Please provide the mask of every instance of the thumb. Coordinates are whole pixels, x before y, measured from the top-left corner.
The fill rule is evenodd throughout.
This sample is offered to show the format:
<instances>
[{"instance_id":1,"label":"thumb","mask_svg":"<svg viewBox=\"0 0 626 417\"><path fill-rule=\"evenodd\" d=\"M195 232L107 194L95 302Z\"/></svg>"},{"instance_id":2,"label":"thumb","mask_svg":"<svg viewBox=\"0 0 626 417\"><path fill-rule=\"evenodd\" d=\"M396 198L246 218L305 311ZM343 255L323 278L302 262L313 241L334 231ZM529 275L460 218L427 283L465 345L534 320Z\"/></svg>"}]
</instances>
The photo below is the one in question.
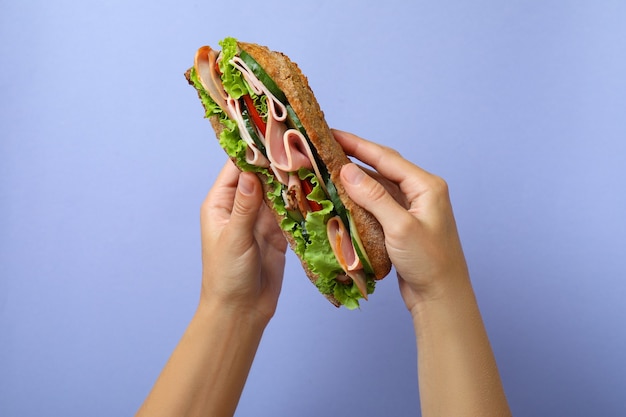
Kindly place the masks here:
<instances>
[{"instance_id":1,"label":"thumb","mask_svg":"<svg viewBox=\"0 0 626 417\"><path fill-rule=\"evenodd\" d=\"M261 187L258 178L252 173L248 172L244 172L240 174L229 223L229 227L234 236L246 241L251 238L258 215L259 209L262 202L262 196Z\"/></svg>"},{"instance_id":2,"label":"thumb","mask_svg":"<svg viewBox=\"0 0 626 417\"><path fill-rule=\"evenodd\" d=\"M398 220L410 215L387 191L380 183L368 175L354 163L350 163L343 166L340 174L344 188L352 200L353 200L360 206L374 215L382 226L386 235L395 228L399 224Z\"/></svg>"}]
</instances>

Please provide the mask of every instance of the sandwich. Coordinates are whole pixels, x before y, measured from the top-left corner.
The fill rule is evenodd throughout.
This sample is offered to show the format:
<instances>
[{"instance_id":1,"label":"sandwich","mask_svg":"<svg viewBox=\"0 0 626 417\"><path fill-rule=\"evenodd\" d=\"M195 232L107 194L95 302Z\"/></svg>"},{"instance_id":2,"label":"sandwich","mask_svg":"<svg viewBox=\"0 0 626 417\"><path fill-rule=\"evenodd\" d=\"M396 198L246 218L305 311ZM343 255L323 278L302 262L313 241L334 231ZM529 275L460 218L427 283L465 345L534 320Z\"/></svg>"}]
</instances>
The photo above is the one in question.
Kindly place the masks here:
<instances>
[{"instance_id":1,"label":"sandwich","mask_svg":"<svg viewBox=\"0 0 626 417\"><path fill-rule=\"evenodd\" d=\"M285 55L256 44L240 42L233 38L226 38L219 42L221 52L204 45L197 50L193 65L185 74L188 81L196 90L221 146L241 171L252 171L259 177L263 186L265 202L272 211L292 250L297 255L308 278L333 305L354 309L374 291L376 282L390 273L391 265L385 246L382 227L372 215L351 200L342 186L339 175L342 166L351 161L334 138L307 80L297 65Z\"/></svg>"}]
</instances>

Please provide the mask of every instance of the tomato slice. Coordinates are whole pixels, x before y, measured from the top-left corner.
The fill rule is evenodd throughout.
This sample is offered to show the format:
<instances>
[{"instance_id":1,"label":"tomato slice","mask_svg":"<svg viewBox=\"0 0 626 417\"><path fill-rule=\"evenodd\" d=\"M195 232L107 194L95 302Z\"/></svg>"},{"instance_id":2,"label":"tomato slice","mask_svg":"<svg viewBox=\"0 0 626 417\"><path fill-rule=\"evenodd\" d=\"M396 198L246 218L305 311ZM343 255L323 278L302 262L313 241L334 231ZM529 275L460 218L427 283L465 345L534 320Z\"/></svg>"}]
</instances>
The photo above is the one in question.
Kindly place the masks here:
<instances>
[{"instance_id":1,"label":"tomato slice","mask_svg":"<svg viewBox=\"0 0 626 417\"><path fill-rule=\"evenodd\" d=\"M252 98L248 95L244 95L243 98L248 111L251 117L253 122L262 134L265 138L266 132L267 127L266 123L265 123L254 105Z\"/></svg>"},{"instance_id":2,"label":"tomato slice","mask_svg":"<svg viewBox=\"0 0 626 417\"><path fill-rule=\"evenodd\" d=\"M313 186L310 180L306 179L301 181L302 187L303 190L305 195L307 196L312 192L313 188ZM307 198L307 200L312 211L318 211L322 210L323 207L318 202L314 201L311 200Z\"/></svg>"}]
</instances>

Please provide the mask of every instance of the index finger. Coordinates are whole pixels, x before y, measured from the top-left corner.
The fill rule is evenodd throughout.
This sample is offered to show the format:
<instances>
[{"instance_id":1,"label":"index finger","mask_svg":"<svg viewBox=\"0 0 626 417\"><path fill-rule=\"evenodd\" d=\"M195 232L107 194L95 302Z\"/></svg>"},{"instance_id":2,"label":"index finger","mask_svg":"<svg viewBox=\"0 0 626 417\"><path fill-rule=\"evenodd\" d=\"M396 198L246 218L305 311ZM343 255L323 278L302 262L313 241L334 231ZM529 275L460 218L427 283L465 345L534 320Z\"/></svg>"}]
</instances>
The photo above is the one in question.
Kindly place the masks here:
<instances>
[{"instance_id":1,"label":"index finger","mask_svg":"<svg viewBox=\"0 0 626 417\"><path fill-rule=\"evenodd\" d=\"M409 192L409 188L416 186L415 182L422 183L428 182L432 178L431 174L402 157L396 150L367 140L350 133L333 129L332 131L335 138L340 144L346 153L369 165L386 178L398 184L405 193Z\"/></svg>"},{"instance_id":2,"label":"index finger","mask_svg":"<svg viewBox=\"0 0 626 417\"><path fill-rule=\"evenodd\" d=\"M371 166L387 178L396 182L400 182L407 177L406 172L410 171L411 175L420 174L426 176L432 175L404 158L395 150L391 148L359 137L351 133L333 129L332 131L335 138L340 144L346 153Z\"/></svg>"}]
</instances>

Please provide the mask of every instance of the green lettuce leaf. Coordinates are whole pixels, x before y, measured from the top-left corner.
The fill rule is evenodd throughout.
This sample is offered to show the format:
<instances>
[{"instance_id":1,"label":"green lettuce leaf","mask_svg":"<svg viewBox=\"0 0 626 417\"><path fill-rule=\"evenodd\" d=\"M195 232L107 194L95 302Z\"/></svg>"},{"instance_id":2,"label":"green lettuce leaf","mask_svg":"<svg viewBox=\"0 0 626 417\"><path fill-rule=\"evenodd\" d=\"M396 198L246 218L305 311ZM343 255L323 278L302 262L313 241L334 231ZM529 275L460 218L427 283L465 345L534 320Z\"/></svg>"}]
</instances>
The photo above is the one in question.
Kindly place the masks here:
<instances>
[{"instance_id":1,"label":"green lettuce leaf","mask_svg":"<svg viewBox=\"0 0 626 417\"><path fill-rule=\"evenodd\" d=\"M221 76L224 88L227 93L235 99L238 99L242 96L249 93L249 88L240 71L239 71L230 64L231 59L236 56L238 52L237 42L236 38L228 37L219 42L219 44L222 48L222 57L218 64L222 74Z\"/></svg>"},{"instance_id":2,"label":"green lettuce leaf","mask_svg":"<svg viewBox=\"0 0 626 417\"><path fill-rule=\"evenodd\" d=\"M221 109L204 89L201 84L198 78L197 73L193 66L190 71L190 79L198 93L201 101L205 109L205 119L213 115L218 115L223 113L222 109Z\"/></svg>"}]
</instances>

